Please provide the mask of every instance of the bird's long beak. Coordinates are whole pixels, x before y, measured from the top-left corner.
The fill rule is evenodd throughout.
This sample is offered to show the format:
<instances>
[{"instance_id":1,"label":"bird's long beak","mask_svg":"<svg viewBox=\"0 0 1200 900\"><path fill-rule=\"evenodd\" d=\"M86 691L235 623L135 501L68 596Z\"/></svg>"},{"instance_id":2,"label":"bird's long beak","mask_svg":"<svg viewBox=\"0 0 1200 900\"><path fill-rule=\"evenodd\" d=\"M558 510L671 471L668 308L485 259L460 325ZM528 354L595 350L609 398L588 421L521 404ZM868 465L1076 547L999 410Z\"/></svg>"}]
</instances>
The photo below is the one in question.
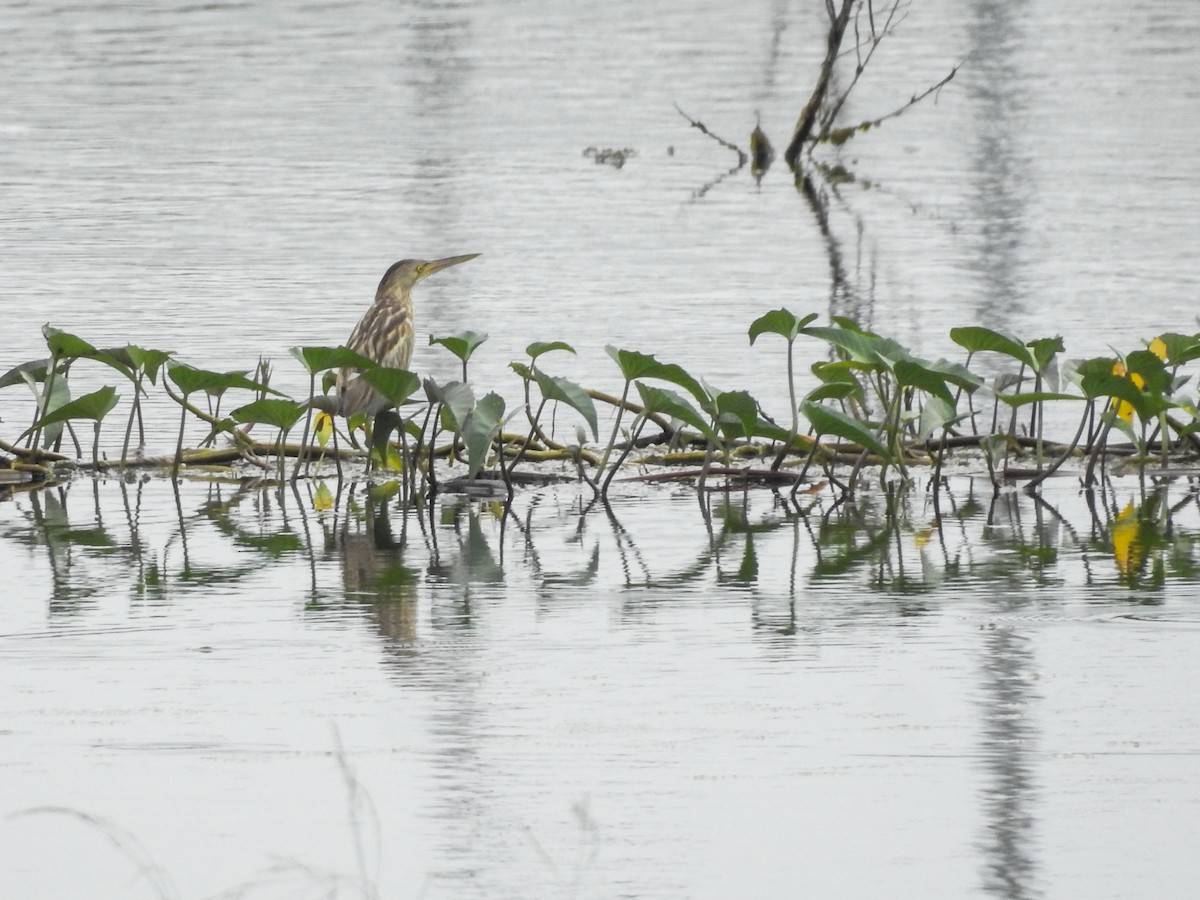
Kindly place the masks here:
<instances>
[{"instance_id":1,"label":"bird's long beak","mask_svg":"<svg viewBox=\"0 0 1200 900\"><path fill-rule=\"evenodd\" d=\"M476 253L450 257L426 262L421 273L421 277L427 277L443 269L466 262L475 258L481 254Z\"/></svg>"}]
</instances>

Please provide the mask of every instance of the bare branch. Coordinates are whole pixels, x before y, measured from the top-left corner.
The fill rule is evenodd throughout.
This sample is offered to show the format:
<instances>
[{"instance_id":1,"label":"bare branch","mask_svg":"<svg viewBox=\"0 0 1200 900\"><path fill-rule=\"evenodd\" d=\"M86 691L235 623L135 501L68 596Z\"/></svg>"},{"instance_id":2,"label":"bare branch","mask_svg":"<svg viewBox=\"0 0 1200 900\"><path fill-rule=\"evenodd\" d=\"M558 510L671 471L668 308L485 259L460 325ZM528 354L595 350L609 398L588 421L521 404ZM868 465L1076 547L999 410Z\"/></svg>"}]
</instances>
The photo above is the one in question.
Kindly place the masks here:
<instances>
[{"instance_id":1,"label":"bare branch","mask_svg":"<svg viewBox=\"0 0 1200 900\"><path fill-rule=\"evenodd\" d=\"M953 79L966 60L963 60L951 70L949 74L942 79L919 94L915 94L904 104L891 112L872 120L866 120L855 125L832 130L818 138L819 141L825 141L838 145L844 143L858 132L869 130L880 125L887 120L899 117L912 107L930 95L938 91Z\"/></svg>"},{"instance_id":2,"label":"bare branch","mask_svg":"<svg viewBox=\"0 0 1200 900\"><path fill-rule=\"evenodd\" d=\"M712 132L701 122L692 118L681 109L678 104L673 104L680 115L686 119L691 125L723 146L737 154L739 159L739 167L745 164L748 160L747 154L738 146L720 137Z\"/></svg>"},{"instance_id":3,"label":"bare branch","mask_svg":"<svg viewBox=\"0 0 1200 900\"><path fill-rule=\"evenodd\" d=\"M882 41L892 30L896 24L896 17L901 7L902 0L893 0L881 29L877 31L874 16L873 3L869 0L867 6L871 33L865 58L860 53L853 78L841 95L822 118L821 129L816 138L817 143L824 140L829 136L838 115ZM860 51L861 45L857 40L858 30L858 23L862 10L861 5L855 17L856 52Z\"/></svg>"}]
</instances>

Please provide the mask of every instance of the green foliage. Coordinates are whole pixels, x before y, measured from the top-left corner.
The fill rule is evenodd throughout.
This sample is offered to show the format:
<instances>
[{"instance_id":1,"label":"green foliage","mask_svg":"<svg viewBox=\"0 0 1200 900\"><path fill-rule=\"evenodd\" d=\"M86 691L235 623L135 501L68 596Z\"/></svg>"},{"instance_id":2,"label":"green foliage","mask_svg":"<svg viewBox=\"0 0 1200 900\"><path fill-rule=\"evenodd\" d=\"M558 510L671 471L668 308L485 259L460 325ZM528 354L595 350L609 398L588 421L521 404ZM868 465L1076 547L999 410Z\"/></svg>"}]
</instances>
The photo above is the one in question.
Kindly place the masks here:
<instances>
[{"instance_id":1,"label":"green foliage","mask_svg":"<svg viewBox=\"0 0 1200 900\"><path fill-rule=\"evenodd\" d=\"M95 346L73 334L58 329L46 324L43 328L43 334L52 355L62 358L83 358L95 356L99 352Z\"/></svg>"},{"instance_id":2,"label":"green foliage","mask_svg":"<svg viewBox=\"0 0 1200 900\"><path fill-rule=\"evenodd\" d=\"M398 406L410 398L421 386L421 378L407 370L378 366L363 371L360 376L388 400L392 406Z\"/></svg>"},{"instance_id":3,"label":"green foliage","mask_svg":"<svg viewBox=\"0 0 1200 900\"><path fill-rule=\"evenodd\" d=\"M263 424L280 429L285 432L290 431L305 411L305 406L292 400L279 398L266 398L251 402L232 411L230 415L236 422Z\"/></svg>"},{"instance_id":4,"label":"green foliage","mask_svg":"<svg viewBox=\"0 0 1200 900\"><path fill-rule=\"evenodd\" d=\"M564 378L549 376L539 371L534 373L534 377L544 398L549 401L556 401L564 403L578 411L589 425L594 439L598 437L598 421L595 406L591 398L582 387Z\"/></svg>"},{"instance_id":5,"label":"green foliage","mask_svg":"<svg viewBox=\"0 0 1200 900\"><path fill-rule=\"evenodd\" d=\"M749 339L752 346L761 334L768 333L778 334L790 342L794 340L810 324L818 318L817 313L811 313L800 319L786 309L781 308L767 313L761 316L752 323L749 328Z\"/></svg>"},{"instance_id":6,"label":"green foliage","mask_svg":"<svg viewBox=\"0 0 1200 900\"><path fill-rule=\"evenodd\" d=\"M718 393L714 399L715 414L714 418L717 426L727 440L742 438L749 440L757 436L757 416L758 404L748 392L744 391Z\"/></svg>"},{"instance_id":7,"label":"green foliage","mask_svg":"<svg viewBox=\"0 0 1200 900\"><path fill-rule=\"evenodd\" d=\"M887 461L891 458L891 453L864 424L838 410L806 401L802 406L801 411L820 435L831 435L860 446L879 456L882 460Z\"/></svg>"},{"instance_id":8,"label":"green foliage","mask_svg":"<svg viewBox=\"0 0 1200 900\"><path fill-rule=\"evenodd\" d=\"M972 354L979 352L994 352L1006 355L1021 363L1031 364L1032 360L1028 351L1024 344L1015 338L981 326L953 327L949 333L951 339Z\"/></svg>"},{"instance_id":9,"label":"green foliage","mask_svg":"<svg viewBox=\"0 0 1200 900\"><path fill-rule=\"evenodd\" d=\"M153 384L157 384L158 375L161 369L170 359L172 354L170 352L154 349L147 349L132 345L127 345L123 350L130 366L137 371L141 371Z\"/></svg>"},{"instance_id":10,"label":"green foliage","mask_svg":"<svg viewBox=\"0 0 1200 900\"><path fill-rule=\"evenodd\" d=\"M648 385L638 382L637 387L644 407L648 413L660 414L680 421L694 429L708 440L715 440L715 433L702 415L690 401L672 390Z\"/></svg>"},{"instance_id":11,"label":"green foliage","mask_svg":"<svg viewBox=\"0 0 1200 900\"><path fill-rule=\"evenodd\" d=\"M555 341L553 342L535 342L528 345L525 352L530 356L532 361L536 361L540 356L546 353L557 350L565 351L575 355L575 349L570 345L561 341Z\"/></svg>"},{"instance_id":12,"label":"green foliage","mask_svg":"<svg viewBox=\"0 0 1200 900\"><path fill-rule=\"evenodd\" d=\"M217 397L228 389L241 389L259 392L279 393L266 385L248 378L243 370L222 373L193 367L184 363L168 362L167 367L168 378L187 396L200 390Z\"/></svg>"},{"instance_id":13,"label":"green foliage","mask_svg":"<svg viewBox=\"0 0 1200 900\"><path fill-rule=\"evenodd\" d=\"M425 379L423 385L429 402L440 405L444 428L459 433L467 416L475 405L474 393L470 385L460 382L450 382L444 385L439 385L432 379Z\"/></svg>"},{"instance_id":14,"label":"green foliage","mask_svg":"<svg viewBox=\"0 0 1200 900\"><path fill-rule=\"evenodd\" d=\"M84 419L99 422L115 407L119 399L114 387L105 386L96 391L62 404L54 409L29 428L21 437L52 424L66 422L72 420Z\"/></svg>"},{"instance_id":15,"label":"green foliage","mask_svg":"<svg viewBox=\"0 0 1200 900\"><path fill-rule=\"evenodd\" d=\"M627 382L645 378L669 382L685 389L703 406L710 401L709 393L698 380L677 364L660 363L653 355L644 354L634 351L620 350L610 345L605 348L610 357L616 361Z\"/></svg>"},{"instance_id":16,"label":"green foliage","mask_svg":"<svg viewBox=\"0 0 1200 900\"><path fill-rule=\"evenodd\" d=\"M444 347L460 360L466 363L478 347L486 341L489 336L485 333L479 333L472 331L463 331L454 334L438 337L430 335L429 340L429 345L440 345Z\"/></svg>"},{"instance_id":17,"label":"green foliage","mask_svg":"<svg viewBox=\"0 0 1200 900\"><path fill-rule=\"evenodd\" d=\"M499 459L506 482L527 455L567 459L602 495L651 420L663 427L677 446L704 447L703 479L716 452L727 461L743 441L773 453L775 477L786 458L812 450L796 484L817 458L830 478L844 456L819 451L813 439L799 437L801 428L869 453L885 477L892 466L904 477L935 454L938 467L948 446L974 442L992 468L1001 466L1025 445L1036 446L1038 470L1042 467L1042 427L1048 405L1084 400L1080 436L1091 420L1088 478L1111 428L1128 436L1143 459L1149 441L1157 439L1164 467L1173 446L1200 430L1194 395L1181 390L1191 377L1182 367L1200 358L1200 336L1167 331L1124 354L1060 363L1065 343L1059 335L1027 341L980 325L951 329L950 338L967 353L965 361L922 359L898 342L867 330L850 318L834 316L826 326L782 308L761 313L748 326L749 344L770 333L787 341L788 410L776 422L746 390L719 391L681 366L635 350L605 347L625 382L619 400L539 368L546 354L577 354L565 341L534 341L525 348L526 359L509 365L522 382L528 437L504 436L506 404L498 387L468 382L467 362L488 337L472 330L429 339L463 362L463 379L440 384L405 370L382 367L344 346L293 346L289 352L309 376L309 397L292 400L269 385L270 367L261 361L257 373L211 371L179 362L169 352L130 345L102 350L79 336L47 325L43 331L51 357L19 364L0 376L0 388L26 382L38 400L33 424L22 433L29 445L60 446L64 425L83 418L98 425L117 403L116 389L108 386L72 401L70 387L75 365L100 363L130 379L135 388L121 458L124 463L146 385L160 385L181 407L175 461L184 462L183 444L188 416L201 419L210 435L229 430L239 451L283 457L285 434L306 419L293 478L299 475L307 453L325 452L332 432L335 453L338 433L322 418L320 448L308 446L313 408L336 414L339 402L329 395L341 369L354 369L389 403L390 409L346 423L355 448L358 425L365 427L376 460L400 459L392 438L415 443L414 457L432 482L435 454L465 455L469 477L478 476L490 459ZM617 407L604 453L592 453L585 434L563 444L554 436L559 417L544 415L547 407L566 405L581 417L592 440L598 441L602 417L597 402ZM994 376L989 392L970 364L977 353L997 354L1012 364ZM219 398L230 389L252 392L252 399L221 419ZM820 383L798 402L795 366L801 359ZM252 440L235 422L277 429L277 439L264 450L259 431ZM206 414L187 399L200 391L216 399ZM864 458L859 456L844 490L852 491ZM445 430L456 436L450 449L437 441ZM626 434L615 463L609 461L621 434ZM1048 470L1063 463L1079 434ZM622 433L622 418L628 411L633 424ZM405 486L418 467L406 467ZM492 454L499 440L508 453ZM993 434L979 433L991 421Z\"/></svg>"},{"instance_id":18,"label":"green foliage","mask_svg":"<svg viewBox=\"0 0 1200 900\"><path fill-rule=\"evenodd\" d=\"M504 419L505 401L497 393L489 392L466 415L463 430L463 436L468 455L469 476L474 477L480 472L486 462L490 448L499 433Z\"/></svg>"},{"instance_id":19,"label":"green foliage","mask_svg":"<svg viewBox=\"0 0 1200 900\"><path fill-rule=\"evenodd\" d=\"M333 347L321 346L297 346L289 348L289 353L302 364L310 375L337 368L354 368L366 370L375 368L377 364L371 360L344 346Z\"/></svg>"}]
</instances>

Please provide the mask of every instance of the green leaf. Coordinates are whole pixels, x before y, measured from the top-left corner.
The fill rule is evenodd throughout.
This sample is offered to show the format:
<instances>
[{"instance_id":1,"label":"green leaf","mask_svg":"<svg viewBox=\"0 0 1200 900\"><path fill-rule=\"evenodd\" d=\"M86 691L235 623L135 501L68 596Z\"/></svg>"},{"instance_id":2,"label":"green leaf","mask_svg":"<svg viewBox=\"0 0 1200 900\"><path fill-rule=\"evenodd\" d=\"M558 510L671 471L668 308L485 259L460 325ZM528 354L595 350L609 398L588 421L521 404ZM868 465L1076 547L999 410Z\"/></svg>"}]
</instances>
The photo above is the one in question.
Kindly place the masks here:
<instances>
[{"instance_id":1,"label":"green leaf","mask_svg":"<svg viewBox=\"0 0 1200 900\"><path fill-rule=\"evenodd\" d=\"M232 411L229 415L239 423L258 423L275 427L285 432L290 430L307 409L306 405L288 399L264 398L242 406Z\"/></svg>"},{"instance_id":2,"label":"green leaf","mask_svg":"<svg viewBox=\"0 0 1200 900\"><path fill-rule=\"evenodd\" d=\"M755 320L749 327L749 335L750 345L754 344L758 336L764 333L772 333L780 335L791 343L805 327L818 318L817 313L810 313L802 319L797 317L785 308L781 308L764 314Z\"/></svg>"},{"instance_id":3,"label":"green leaf","mask_svg":"<svg viewBox=\"0 0 1200 900\"><path fill-rule=\"evenodd\" d=\"M1168 332L1158 336L1158 340L1162 341L1166 349L1168 365L1177 366L1194 359L1200 358L1200 341L1194 336Z\"/></svg>"},{"instance_id":4,"label":"green leaf","mask_svg":"<svg viewBox=\"0 0 1200 900\"><path fill-rule=\"evenodd\" d=\"M280 392L250 379L242 372L230 372L222 373L196 368L186 364L177 362L168 362L168 376L186 396L200 390L217 395L231 388L243 389L258 392L263 390L280 396Z\"/></svg>"},{"instance_id":5,"label":"green leaf","mask_svg":"<svg viewBox=\"0 0 1200 900\"><path fill-rule=\"evenodd\" d=\"M1062 371L1065 378L1082 390L1082 382L1087 376L1095 374L1104 375L1112 375L1114 366L1119 362L1115 357L1097 357L1084 360L1068 361L1063 367ZM1096 399L1096 396L1108 396L1102 394L1094 396L1085 393L1088 399Z\"/></svg>"},{"instance_id":6,"label":"green leaf","mask_svg":"<svg viewBox=\"0 0 1200 900\"><path fill-rule=\"evenodd\" d=\"M409 370L378 366L362 371L360 376L388 400L392 406L398 406L404 402L421 387L421 379Z\"/></svg>"},{"instance_id":7,"label":"green leaf","mask_svg":"<svg viewBox=\"0 0 1200 900\"><path fill-rule=\"evenodd\" d=\"M884 366L890 367L897 361L911 358L911 352L895 341L864 332L840 327L815 327L806 329L805 333L825 341L842 350L853 360L873 367Z\"/></svg>"},{"instance_id":8,"label":"green leaf","mask_svg":"<svg viewBox=\"0 0 1200 900\"><path fill-rule=\"evenodd\" d=\"M1166 369L1166 364L1156 355L1148 350L1138 350L1130 353L1125 357L1125 365L1129 373L1135 373L1141 376L1144 383L1141 389L1148 393L1163 393L1170 389L1172 379L1170 373Z\"/></svg>"},{"instance_id":9,"label":"green leaf","mask_svg":"<svg viewBox=\"0 0 1200 900\"><path fill-rule=\"evenodd\" d=\"M1003 460L1006 454L1008 446L1008 437L1002 434L994 434L981 437L978 444L990 461L993 467L999 465Z\"/></svg>"},{"instance_id":10,"label":"green leaf","mask_svg":"<svg viewBox=\"0 0 1200 900\"><path fill-rule=\"evenodd\" d=\"M72 334L53 327L47 323L42 330L51 354L66 358L79 358L90 357L98 352L96 347L88 342Z\"/></svg>"},{"instance_id":11,"label":"green leaf","mask_svg":"<svg viewBox=\"0 0 1200 900\"><path fill-rule=\"evenodd\" d=\"M608 354L618 365L626 381L631 381L647 376L663 365L653 356L634 351L618 349L612 345L607 345L605 349Z\"/></svg>"},{"instance_id":12,"label":"green leaf","mask_svg":"<svg viewBox=\"0 0 1200 900\"><path fill-rule=\"evenodd\" d=\"M716 423L727 439L741 437L752 439L756 434L758 404L748 392L744 391L722 392L715 397Z\"/></svg>"},{"instance_id":13,"label":"green leaf","mask_svg":"<svg viewBox=\"0 0 1200 900\"><path fill-rule=\"evenodd\" d=\"M368 358L344 346L333 347L323 346L297 346L289 348L289 353L301 363L309 374L313 374L331 369L342 368L370 369L376 367L376 363Z\"/></svg>"},{"instance_id":14,"label":"green leaf","mask_svg":"<svg viewBox=\"0 0 1200 900\"><path fill-rule=\"evenodd\" d=\"M534 375L544 398L565 403L578 411L590 426L594 439L598 439L598 423L596 410L593 401L583 388L564 378L549 376L539 371L534 373Z\"/></svg>"},{"instance_id":15,"label":"green leaf","mask_svg":"<svg viewBox=\"0 0 1200 900\"><path fill-rule=\"evenodd\" d=\"M627 381L643 378L651 378L669 382L685 389L702 405L707 405L711 399L708 391L692 376L677 364L669 364L660 362L652 355L643 354L635 351L620 350L610 345L605 350L617 363Z\"/></svg>"},{"instance_id":16,"label":"green leaf","mask_svg":"<svg viewBox=\"0 0 1200 900\"><path fill-rule=\"evenodd\" d=\"M544 354L551 351L560 350L575 354L576 352L572 346L562 341L556 341L552 342L535 342L528 345L526 349L526 353L534 362L539 357Z\"/></svg>"},{"instance_id":17,"label":"green leaf","mask_svg":"<svg viewBox=\"0 0 1200 900\"><path fill-rule=\"evenodd\" d=\"M821 385L808 393L804 398L803 402L817 402L829 399L843 400L851 396L862 396L861 388L857 383L837 382L830 382Z\"/></svg>"},{"instance_id":18,"label":"green leaf","mask_svg":"<svg viewBox=\"0 0 1200 900\"><path fill-rule=\"evenodd\" d=\"M831 386L837 384L843 385L850 390L842 396L835 393L828 394L831 397L854 396L860 400L864 399L864 389L855 372L862 371L862 364L843 360L829 362L825 361L813 363L811 369L815 376L824 383Z\"/></svg>"},{"instance_id":19,"label":"green leaf","mask_svg":"<svg viewBox=\"0 0 1200 900\"><path fill-rule=\"evenodd\" d=\"M472 331L463 331L455 334L438 337L430 335L429 345L442 345L460 360L467 362L478 347L488 339L487 333L479 333Z\"/></svg>"},{"instance_id":20,"label":"green leaf","mask_svg":"<svg viewBox=\"0 0 1200 900\"><path fill-rule=\"evenodd\" d=\"M821 435L832 435L869 450L885 460L890 460L891 455L887 449L872 432L856 420L835 409L812 403L804 403L801 407L801 412Z\"/></svg>"},{"instance_id":21,"label":"green leaf","mask_svg":"<svg viewBox=\"0 0 1200 900\"><path fill-rule=\"evenodd\" d=\"M1093 371L1082 379L1081 388L1089 399L1096 399L1104 397L1110 397L1128 402L1143 421L1147 420L1151 413L1146 397L1129 378L1108 372L1097 372Z\"/></svg>"},{"instance_id":22,"label":"green leaf","mask_svg":"<svg viewBox=\"0 0 1200 900\"><path fill-rule=\"evenodd\" d=\"M715 440L715 434L703 416L687 399L673 391L648 385L638 381L637 387L642 399L642 403L647 412L666 416L680 421L692 427L710 441Z\"/></svg>"},{"instance_id":23,"label":"green leaf","mask_svg":"<svg viewBox=\"0 0 1200 900\"><path fill-rule=\"evenodd\" d=\"M894 366L894 374L899 385L903 387L913 387L940 399L949 406L954 407L954 398L948 387L945 378L913 360L898 360Z\"/></svg>"},{"instance_id":24,"label":"green leaf","mask_svg":"<svg viewBox=\"0 0 1200 900\"><path fill-rule=\"evenodd\" d=\"M0 388L8 387L14 385L24 383L39 383L45 381L50 365L50 358L28 361L12 368L0 377ZM66 363L60 362L58 371L61 376L66 368Z\"/></svg>"},{"instance_id":25,"label":"green leaf","mask_svg":"<svg viewBox=\"0 0 1200 900\"><path fill-rule=\"evenodd\" d=\"M170 359L172 354L167 351L140 347L133 345L128 345L124 350L130 365L133 369L143 371L152 384L157 384L157 378L161 369Z\"/></svg>"},{"instance_id":26,"label":"green leaf","mask_svg":"<svg viewBox=\"0 0 1200 900\"><path fill-rule=\"evenodd\" d=\"M523 381L529 381L533 379L533 371L529 365L517 361L513 361L508 365L512 370L521 377Z\"/></svg>"},{"instance_id":27,"label":"green leaf","mask_svg":"<svg viewBox=\"0 0 1200 900\"><path fill-rule=\"evenodd\" d=\"M37 402L37 409L46 415L59 409L71 400L69 384L63 370L53 379L49 398L45 399L45 388L39 391L34 376L23 370L17 374L27 383ZM57 441L64 425L60 422L54 422L44 429L42 436L42 446L47 449ZM35 429L36 425L24 434Z\"/></svg>"},{"instance_id":28,"label":"green leaf","mask_svg":"<svg viewBox=\"0 0 1200 900\"><path fill-rule=\"evenodd\" d=\"M953 405L938 397L934 396L929 398L922 406L918 427L918 439L926 442L935 432L940 431L955 422L959 417Z\"/></svg>"},{"instance_id":29,"label":"green leaf","mask_svg":"<svg viewBox=\"0 0 1200 900\"><path fill-rule=\"evenodd\" d=\"M941 359L931 363L923 361L921 363L925 368L941 377L947 382L964 390L969 394L973 394L985 381L962 364Z\"/></svg>"},{"instance_id":30,"label":"green leaf","mask_svg":"<svg viewBox=\"0 0 1200 900\"><path fill-rule=\"evenodd\" d=\"M50 425L78 419L86 419L99 422L115 407L119 399L115 387L105 386L96 391L67 402L47 414L23 433L21 437Z\"/></svg>"},{"instance_id":31,"label":"green leaf","mask_svg":"<svg viewBox=\"0 0 1200 900\"><path fill-rule=\"evenodd\" d=\"M987 352L996 352L1008 356L1021 363L1034 366L1033 356L1025 345L1015 338L981 326L951 328L950 338L970 353Z\"/></svg>"},{"instance_id":32,"label":"green leaf","mask_svg":"<svg viewBox=\"0 0 1200 900\"><path fill-rule=\"evenodd\" d=\"M489 450L496 435L501 430L505 407L505 400L494 392L490 392L482 398L467 415L463 429L463 438L467 448L469 473L472 478L481 470L486 461Z\"/></svg>"},{"instance_id":33,"label":"green leaf","mask_svg":"<svg viewBox=\"0 0 1200 900\"><path fill-rule=\"evenodd\" d=\"M1043 338L1028 342L1026 346L1030 348L1032 359L1032 368L1038 372L1043 371L1049 364L1057 353L1065 351L1062 336L1057 336L1050 338Z\"/></svg>"},{"instance_id":34,"label":"green leaf","mask_svg":"<svg viewBox=\"0 0 1200 900\"><path fill-rule=\"evenodd\" d=\"M443 409L442 414L451 431L460 431L467 416L475 406L475 397L470 385L462 382L449 382L441 386L431 378L427 378L423 383L426 395L430 402L441 404Z\"/></svg>"}]
</instances>

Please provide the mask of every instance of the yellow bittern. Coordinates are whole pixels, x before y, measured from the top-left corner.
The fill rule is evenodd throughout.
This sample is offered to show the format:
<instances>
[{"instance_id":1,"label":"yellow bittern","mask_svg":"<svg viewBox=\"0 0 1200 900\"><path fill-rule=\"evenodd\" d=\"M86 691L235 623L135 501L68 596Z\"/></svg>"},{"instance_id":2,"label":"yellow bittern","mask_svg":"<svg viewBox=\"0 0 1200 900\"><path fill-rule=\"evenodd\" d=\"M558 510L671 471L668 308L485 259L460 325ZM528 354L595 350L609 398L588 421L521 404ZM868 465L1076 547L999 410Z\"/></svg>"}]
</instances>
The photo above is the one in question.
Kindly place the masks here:
<instances>
[{"instance_id":1,"label":"yellow bittern","mask_svg":"<svg viewBox=\"0 0 1200 900\"><path fill-rule=\"evenodd\" d=\"M480 254L468 254L430 261L407 259L395 263L387 271L380 282L374 301L352 332L346 347L383 366L408 369L415 341L412 289L418 281L443 269L474 259ZM344 368L338 373L337 386L340 413L347 417L363 412L373 416L389 406L388 402L352 369Z\"/></svg>"}]
</instances>

